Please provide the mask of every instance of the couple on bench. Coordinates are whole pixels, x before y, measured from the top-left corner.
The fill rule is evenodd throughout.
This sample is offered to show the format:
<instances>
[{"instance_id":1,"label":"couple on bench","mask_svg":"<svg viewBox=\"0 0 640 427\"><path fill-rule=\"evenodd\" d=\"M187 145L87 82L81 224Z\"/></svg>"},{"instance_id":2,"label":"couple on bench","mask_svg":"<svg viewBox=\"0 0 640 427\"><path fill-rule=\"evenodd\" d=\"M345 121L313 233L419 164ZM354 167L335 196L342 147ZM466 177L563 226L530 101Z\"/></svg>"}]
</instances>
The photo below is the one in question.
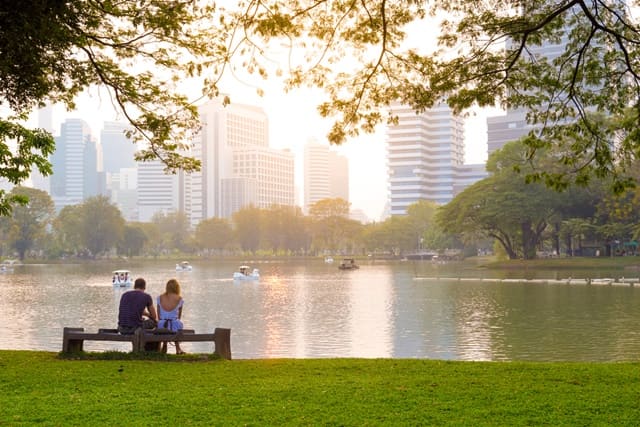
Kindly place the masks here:
<instances>
[{"instance_id":1,"label":"couple on bench","mask_svg":"<svg viewBox=\"0 0 640 427\"><path fill-rule=\"evenodd\" d=\"M147 282L142 278L137 278L134 283L134 289L124 293L120 299L118 321L118 332L125 335L132 334L139 328L160 333L176 333L184 328L181 319L183 304L183 300L180 294L180 285L176 279L171 279L167 282L165 292L157 297L157 312L154 306L151 295L145 292ZM180 348L179 342L175 342L176 354L182 354L186 353ZM163 341L161 351L167 353L167 343Z\"/></svg>"}]
</instances>

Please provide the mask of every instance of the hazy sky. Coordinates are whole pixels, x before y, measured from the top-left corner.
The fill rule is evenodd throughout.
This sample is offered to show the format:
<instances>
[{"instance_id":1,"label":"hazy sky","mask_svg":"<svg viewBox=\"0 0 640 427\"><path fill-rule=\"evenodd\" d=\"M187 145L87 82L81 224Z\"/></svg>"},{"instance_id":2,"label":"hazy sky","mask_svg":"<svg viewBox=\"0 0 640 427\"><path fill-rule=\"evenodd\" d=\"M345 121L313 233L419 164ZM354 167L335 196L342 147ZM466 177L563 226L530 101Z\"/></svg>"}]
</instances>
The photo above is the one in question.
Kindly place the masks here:
<instances>
[{"instance_id":1,"label":"hazy sky","mask_svg":"<svg viewBox=\"0 0 640 427\"><path fill-rule=\"evenodd\" d=\"M320 99L319 92L303 89L284 94L279 88L268 89L262 97L258 96L254 88L240 85L230 93L232 102L262 107L268 115L270 132L270 146L276 148L289 148L296 154L296 183L298 201L302 204L303 178L303 147L312 138L324 144L332 122L327 119L321 119L315 108ZM387 201L387 177L384 126L380 126L377 133L348 140L345 144L334 148L349 159L350 179L350 201L353 208L362 210L370 219L379 220ZM59 133L61 123L67 118L82 118L89 124L95 137L98 138L104 121L123 120L115 115L110 105L110 100L95 89L78 99L77 110L72 112L66 112L61 108L55 108L53 122L55 133ZM467 120L465 159L465 163L480 163L486 160L486 114L482 114Z\"/></svg>"}]
</instances>

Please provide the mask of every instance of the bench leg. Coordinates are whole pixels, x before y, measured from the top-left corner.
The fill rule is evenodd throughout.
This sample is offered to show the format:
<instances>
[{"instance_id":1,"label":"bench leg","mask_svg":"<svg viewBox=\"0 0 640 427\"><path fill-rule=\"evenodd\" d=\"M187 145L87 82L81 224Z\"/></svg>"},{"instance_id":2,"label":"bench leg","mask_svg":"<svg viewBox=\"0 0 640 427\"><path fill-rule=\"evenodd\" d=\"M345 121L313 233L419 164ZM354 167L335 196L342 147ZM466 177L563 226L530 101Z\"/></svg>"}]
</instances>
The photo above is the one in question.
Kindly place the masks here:
<instances>
[{"instance_id":1,"label":"bench leg","mask_svg":"<svg viewBox=\"0 0 640 427\"><path fill-rule=\"evenodd\" d=\"M83 352L83 340L76 339L72 339L68 336L70 332L84 332L84 328L72 328L64 327L63 332L63 347L62 351L66 353L73 352Z\"/></svg>"},{"instance_id":2,"label":"bench leg","mask_svg":"<svg viewBox=\"0 0 640 427\"><path fill-rule=\"evenodd\" d=\"M134 332L133 336L132 345L132 352L136 353L144 351L145 342L144 337L144 332L142 328L137 328Z\"/></svg>"},{"instance_id":3,"label":"bench leg","mask_svg":"<svg viewBox=\"0 0 640 427\"><path fill-rule=\"evenodd\" d=\"M214 354L216 354L223 359L232 360L231 353L230 336L231 330L223 328L215 328L214 335Z\"/></svg>"}]
</instances>

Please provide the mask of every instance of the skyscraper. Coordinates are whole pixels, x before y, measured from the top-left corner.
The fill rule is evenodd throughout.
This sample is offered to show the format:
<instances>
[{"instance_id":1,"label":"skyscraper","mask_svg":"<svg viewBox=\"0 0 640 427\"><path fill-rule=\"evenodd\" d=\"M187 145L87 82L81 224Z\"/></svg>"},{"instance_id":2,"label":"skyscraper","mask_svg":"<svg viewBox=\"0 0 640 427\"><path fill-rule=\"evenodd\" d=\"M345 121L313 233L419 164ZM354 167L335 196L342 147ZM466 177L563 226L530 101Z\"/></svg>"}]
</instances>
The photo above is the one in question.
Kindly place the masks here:
<instances>
[{"instance_id":1,"label":"skyscraper","mask_svg":"<svg viewBox=\"0 0 640 427\"><path fill-rule=\"evenodd\" d=\"M135 168L136 164L134 157L136 147L132 140L125 135L126 131L131 129L130 125L119 122L105 122L102 130L100 134L100 140L103 150L103 169L105 173L119 173L121 168Z\"/></svg>"},{"instance_id":2,"label":"skyscraper","mask_svg":"<svg viewBox=\"0 0 640 427\"><path fill-rule=\"evenodd\" d=\"M38 127L47 131L52 135L54 134L53 121L53 106L48 105L38 110ZM51 189L50 181L50 177L42 175L37 168L33 168L31 175L31 181L34 188L50 193Z\"/></svg>"},{"instance_id":3,"label":"skyscraper","mask_svg":"<svg viewBox=\"0 0 640 427\"><path fill-rule=\"evenodd\" d=\"M164 172L165 165L159 159L154 161L140 162L138 165L138 220L142 222L150 222L153 217L156 213L161 213L166 214L178 212L183 212L188 216L190 209L190 196L189 179L188 175L179 170L176 174L168 174Z\"/></svg>"},{"instance_id":4,"label":"skyscraper","mask_svg":"<svg viewBox=\"0 0 640 427\"><path fill-rule=\"evenodd\" d=\"M50 179L51 187L51 195L58 211L64 206L82 203L84 199L103 193L104 186L101 170L101 156L100 147L92 136L89 126L82 119L67 119L61 126L60 136L56 138L56 149L51 158L53 173Z\"/></svg>"},{"instance_id":5,"label":"skyscraper","mask_svg":"<svg viewBox=\"0 0 640 427\"><path fill-rule=\"evenodd\" d=\"M392 112L398 116L398 124L387 127L387 155L389 178L390 215L404 215L408 206L420 200L429 200L441 204L449 202L454 196L457 170L462 166L464 157L463 120L452 112L447 105L439 105L419 115L409 107L395 105Z\"/></svg>"},{"instance_id":6,"label":"skyscraper","mask_svg":"<svg viewBox=\"0 0 640 427\"><path fill-rule=\"evenodd\" d=\"M304 147L304 208L307 213L310 206L320 200L330 198L340 198L348 202L349 200L349 177L348 160L334 151L327 145L321 144L314 140L310 140Z\"/></svg>"},{"instance_id":7,"label":"skyscraper","mask_svg":"<svg viewBox=\"0 0 640 427\"><path fill-rule=\"evenodd\" d=\"M125 132L131 129L131 125L121 122L105 122L100 135L101 145L103 149L103 163L106 182L106 191L110 196L111 202L118 206L126 220L138 221L137 196L137 164L134 159L136 147L132 140L126 136Z\"/></svg>"},{"instance_id":8,"label":"skyscraper","mask_svg":"<svg viewBox=\"0 0 640 427\"><path fill-rule=\"evenodd\" d=\"M192 174L191 223L195 225L202 220L213 217L228 217L241 208L250 204L260 207L266 207L272 204L294 204L294 158L291 152L269 148L268 137L268 119L266 114L261 108L240 104L223 105L220 99L215 99L200 107L202 127L198 136L194 139L191 154L201 161L201 171ZM234 196L233 189L243 190Z\"/></svg>"}]
</instances>

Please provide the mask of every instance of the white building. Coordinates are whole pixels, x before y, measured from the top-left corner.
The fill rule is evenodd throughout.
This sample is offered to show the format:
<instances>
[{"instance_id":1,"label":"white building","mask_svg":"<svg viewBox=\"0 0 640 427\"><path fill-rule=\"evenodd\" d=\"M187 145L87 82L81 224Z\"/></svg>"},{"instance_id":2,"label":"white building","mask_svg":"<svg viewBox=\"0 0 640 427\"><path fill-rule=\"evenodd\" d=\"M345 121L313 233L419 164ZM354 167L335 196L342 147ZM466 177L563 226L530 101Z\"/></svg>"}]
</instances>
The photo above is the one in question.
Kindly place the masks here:
<instances>
[{"instance_id":1,"label":"white building","mask_svg":"<svg viewBox=\"0 0 640 427\"><path fill-rule=\"evenodd\" d=\"M287 151L269 148L268 137L268 119L266 114L261 108L240 104L223 105L220 99L215 99L200 107L202 128L192 145L192 155L201 161L201 171L191 174L191 224L195 225L204 219L215 217L229 217L238 210L249 205L267 207L273 204L284 204L291 205L295 204L294 185L294 155ZM234 189L240 191L234 195Z\"/></svg>"},{"instance_id":2,"label":"white building","mask_svg":"<svg viewBox=\"0 0 640 427\"><path fill-rule=\"evenodd\" d=\"M142 222L150 222L153 217L156 213L161 213L166 214L178 212L183 212L188 215L190 210L189 177L181 171L175 174L168 174L164 172L165 164L158 160L143 162L138 163L138 175L137 179L138 195L138 220Z\"/></svg>"},{"instance_id":3,"label":"white building","mask_svg":"<svg viewBox=\"0 0 640 427\"><path fill-rule=\"evenodd\" d=\"M131 168L120 168L118 173L107 174L107 187L110 191L110 196L111 202L119 208L124 218L128 221L138 221L138 208L137 179L138 171L136 167Z\"/></svg>"},{"instance_id":4,"label":"white building","mask_svg":"<svg viewBox=\"0 0 640 427\"><path fill-rule=\"evenodd\" d=\"M393 106L393 114L398 115L398 124L387 128L387 161L389 176L389 201L391 215L404 215L408 206L420 200L430 200L443 205L454 197L457 174L457 170L464 164L464 127L463 120L452 112L447 105L439 105L419 115L409 107L401 106Z\"/></svg>"},{"instance_id":5,"label":"white building","mask_svg":"<svg viewBox=\"0 0 640 427\"><path fill-rule=\"evenodd\" d=\"M256 182L256 198L250 204L260 208L267 208L273 205L295 206L294 171L294 154L288 150L282 150L261 146L249 146L232 150L233 165L232 172L234 178L245 178Z\"/></svg>"},{"instance_id":6,"label":"white building","mask_svg":"<svg viewBox=\"0 0 640 427\"><path fill-rule=\"evenodd\" d=\"M304 146L304 211L308 214L309 207L320 200L331 198L340 198L348 202L349 200L349 175L348 160L334 151L327 145L311 140Z\"/></svg>"},{"instance_id":7,"label":"white building","mask_svg":"<svg viewBox=\"0 0 640 427\"><path fill-rule=\"evenodd\" d=\"M103 170L107 173L119 173L121 168L135 168L136 164L134 157L136 147L132 139L126 136L125 132L132 129L130 124L119 122L104 122L100 135L100 140L103 150Z\"/></svg>"}]
</instances>

